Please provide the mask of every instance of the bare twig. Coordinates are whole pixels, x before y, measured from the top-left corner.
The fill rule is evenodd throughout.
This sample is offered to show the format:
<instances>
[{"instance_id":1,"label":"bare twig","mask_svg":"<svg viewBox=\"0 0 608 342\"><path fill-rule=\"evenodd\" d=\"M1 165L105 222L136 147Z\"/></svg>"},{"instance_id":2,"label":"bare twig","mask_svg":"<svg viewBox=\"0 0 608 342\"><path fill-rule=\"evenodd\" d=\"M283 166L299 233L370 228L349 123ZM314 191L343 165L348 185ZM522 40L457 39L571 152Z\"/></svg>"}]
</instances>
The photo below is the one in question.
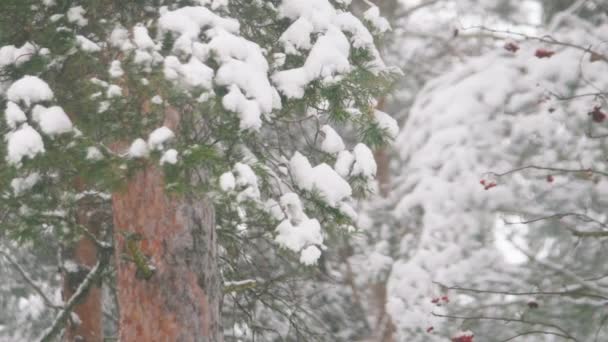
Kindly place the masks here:
<instances>
[{"instance_id":1,"label":"bare twig","mask_svg":"<svg viewBox=\"0 0 608 342\"><path fill-rule=\"evenodd\" d=\"M570 279L579 285L589 290L594 291L598 293L604 297L608 297L608 289L603 288L593 283L587 281L575 273L569 270L562 265L556 265L548 261L537 258L526 250L514 242L512 242L514 247L516 248L525 255L532 261Z\"/></svg>"},{"instance_id":2,"label":"bare twig","mask_svg":"<svg viewBox=\"0 0 608 342\"><path fill-rule=\"evenodd\" d=\"M4 251L0 249L0 254L13 266L26 282L43 300L47 306L55 309L59 309L62 307L53 303L46 295L42 290L34 281L28 274L9 254Z\"/></svg>"},{"instance_id":3,"label":"bare twig","mask_svg":"<svg viewBox=\"0 0 608 342\"><path fill-rule=\"evenodd\" d=\"M506 176L515 173L529 169L548 171L559 173L582 173L595 174L604 176L608 176L607 172L600 171L589 168L585 169L571 169L563 168L549 167L533 165L524 166L520 167L502 173L488 172L492 175L498 177Z\"/></svg>"},{"instance_id":4,"label":"bare twig","mask_svg":"<svg viewBox=\"0 0 608 342\"><path fill-rule=\"evenodd\" d=\"M498 321L519 323L529 325L536 325L549 327L557 330L563 334L565 338L575 341L579 341L562 328L555 324L537 321L533 321L516 318L503 317L481 316L469 316L447 315L439 314L432 312L431 315L438 317L451 319L474 320L478 321L481 320L489 320Z\"/></svg>"},{"instance_id":5,"label":"bare twig","mask_svg":"<svg viewBox=\"0 0 608 342\"><path fill-rule=\"evenodd\" d=\"M592 218L587 215L578 213L558 213L554 214L529 220L517 222L511 222L504 220L505 225L524 224L528 224L537 222L542 221L554 219L559 219L570 216L575 217L580 220L584 222L597 224L599 226L603 228L608 228L608 224L605 223ZM574 236L581 237L596 237L594 238L603 237L608 237L608 231L583 231L572 228L567 228Z\"/></svg>"},{"instance_id":6,"label":"bare twig","mask_svg":"<svg viewBox=\"0 0 608 342\"><path fill-rule=\"evenodd\" d=\"M560 46L569 47L583 52L592 54L596 58L605 62L608 62L608 57L601 53L597 51L592 49L592 45L587 47L568 42L560 41L556 39L550 35L540 36L534 36L519 32L516 32L508 30L504 30L492 29L482 25L480 26L472 26L464 29L466 30L471 29L477 29L483 31L489 32L495 34L500 34L510 36L516 36L528 40L535 40L543 43Z\"/></svg>"},{"instance_id":7,"label":"bare twig","mask_svg":"<svg viewBox=\"0 0 608 342\"><path fill-rule=\"evenodd\" d=\"M608 296L604 296L593 294L582 293L577 292L584 287L580 286L566 291L537 291L517 292L511 291L489 290L469 288L466 288L458 286L447 286L438 282L434 282L434 283L446 288L446 289L465 292L488 294L495 294L515 296L561 296L582 297L586 297L599 299L604 300L608 300Z\"/></svg>"},{"instance_id":8,"label":"bare twig","mask_svg":"<svg viewBox=\"0 0 608 342\"><path fill-rule=\"evenodd\" d=\"M112 250L108 248L100 250L100 256L98 261L87 275L67 302L62 310L56 317L52 324L42 334L38 341L43 342L48 342L53 340L53 338L57 336L63 328L65 323L69 317L74 307L87 293L89 289L99 277L109 263Z\"/></svg>"},{"instance_id":9,"label":"bare twig","mask_svg":"<svg viewBox=\"0 0 608 342\"><path fill-rule=\"evenodd\" d=\"M510 341L522 336L537 334L547 335L551 335L561 337L568 340L574 340L572 337L567 335L554 332L536 330L534 331L529 331L523 332L508 338L501 341L499 342L505 342Z\"/></svg>"}]
</instances>

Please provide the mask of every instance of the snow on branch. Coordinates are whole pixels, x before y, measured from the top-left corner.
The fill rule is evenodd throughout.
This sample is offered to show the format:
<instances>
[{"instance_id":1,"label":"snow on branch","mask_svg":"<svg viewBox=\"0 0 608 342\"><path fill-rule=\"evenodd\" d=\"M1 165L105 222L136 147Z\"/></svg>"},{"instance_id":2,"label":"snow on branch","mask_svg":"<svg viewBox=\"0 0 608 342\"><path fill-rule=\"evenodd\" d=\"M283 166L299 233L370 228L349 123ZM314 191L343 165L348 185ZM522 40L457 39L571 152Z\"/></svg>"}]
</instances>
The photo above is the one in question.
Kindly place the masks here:
<instances>
[{"instance_id":1,"label":"snow on branch","mask_svg":"<svg viewBox=\"0 0 608 342\"><path fill-rule=\"evenodd\" d=\"M71 297L69 299L64 307L56 317L52 324L43 332L38 340L40 342L47 342L52 341L54 337L58 335L63 328L66 321L69 317L74 306L86 295L88 291L108 265L112 251L111 249L101 249L99 255L99 260L90 271Z\"/></svg>"}]
</instances>

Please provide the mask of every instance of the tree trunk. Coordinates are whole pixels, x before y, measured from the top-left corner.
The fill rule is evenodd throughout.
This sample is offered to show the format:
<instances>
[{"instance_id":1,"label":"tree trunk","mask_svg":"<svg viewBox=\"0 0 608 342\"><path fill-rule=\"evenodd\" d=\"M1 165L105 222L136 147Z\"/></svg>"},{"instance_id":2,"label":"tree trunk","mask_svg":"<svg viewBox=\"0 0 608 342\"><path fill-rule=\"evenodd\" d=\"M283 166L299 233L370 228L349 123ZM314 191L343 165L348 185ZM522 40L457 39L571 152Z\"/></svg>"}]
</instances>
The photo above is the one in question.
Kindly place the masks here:
<instances>
[{"instance_id":1,"label":"tree trunk","mask_svg":"<svg viewBox=\"0 0 608 342\"><path fill-rule=\"evenodd\" d=\"M154 166L148 166L130 179L124 191L113 194L113 209L115 230L118 300L120 307L120 326L119 337L121 341L181 341L222 342L220 310L222 296L217 265L216 237L213 206L205 199L191 195L169 194L165 190L163 172ZM155 272L148 279L137 258L139 252Z\"/></svg>"},{"instance_id":2,"label":"tree trunk","mask_svg":"<svg viewBox=\"0 0 608 342\"><path fill-rule=\"evenodd\" d=\"M73 313L78 316L78 320L73 322L69 319L65 333L65 341L70 342L103 342L102 315L102 307L101 303L102 297L100 285L95 283L88 291L83 301L74 307ZM73 250L68 253L72 255L71 261L78 265L85 266L89 269L94 266L97 260L97 249L93 242L84 236L77 244ZM86 269L82 268L76 272L64 272L64 277L63 296L66 301L71 297L88 272Z\"/></svg>"},{"instance_id":3,"label":"tree trunk","mask_svg":"<svg viewBox=\"0 0 608 342\"><path fill-rule=\"evenodd\" d=\"M69 320L65 330L64 338L65 342L103 342L102 299L101 283L91 285L83 300L71 311L78 316L78 320ZM63 267L63 297L66 302L74 293L97 261L97 248L94 242L86 236L82 236L75 246L64 251L63 259L78 267ZM103 208L99 208L95 203L90 203L85 196L78 204L76 222L94 235L99 234L103 218ZM83 190L84 186L80 180L76 180L76 189Z\"/></svg>"},{"instance_id":4,"label":"tree trunk","mask_svg":"<svg viewBox=\"0 0 608 342\"><path fill-rule=\"evenodd\" d=\"M373 284L370 287L372 295L371 301L376 312L376 341L381 342L395 342L394 334L395 328L391 318L386 309L387 296L386 279ZM389 195L390 189L390 152L387 146L375 149L374 154L377 166L377 179L380 195L385 198ZM384 110L385 104L385 98L382 98L378 101L377 110Z\"/></svg>"}]
</instances>

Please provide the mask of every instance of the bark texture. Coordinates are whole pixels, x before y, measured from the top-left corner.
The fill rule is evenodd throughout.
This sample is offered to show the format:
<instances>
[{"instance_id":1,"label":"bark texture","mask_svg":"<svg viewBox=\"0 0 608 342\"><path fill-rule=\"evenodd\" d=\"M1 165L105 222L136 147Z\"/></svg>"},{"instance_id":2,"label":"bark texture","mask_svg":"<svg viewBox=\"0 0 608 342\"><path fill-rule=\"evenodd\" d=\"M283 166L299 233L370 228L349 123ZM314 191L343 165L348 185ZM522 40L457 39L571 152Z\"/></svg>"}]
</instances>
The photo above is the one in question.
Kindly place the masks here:
<instances>
[{"instance_id":1,"label":"bark texture","mask_svg":"<svg viewBox=\"0 0 608 342\"><path fill-rule=\"evenodd\" d=\"M65 333L65 341L72 342L103 342L102 315L102 307L101 303L102 297L101 289L99 284L94 284L88 291L83 301L74 307L73 311L79 318L78 322L68 321ZM97 250L95 244L87 238L82 238L71 253L73 261L80 265L87 266L87 269L83 268L77 272L64 273L64 282L63 293L64 301L66 301L72 296L79 285L87 274L89 269L97 262Z\"/></svg>"},{"instance_id":2,"label":"bark texture","mask_svg":"<svg viewBox=\"0 0 608 342\"><path fill-rule=\"evenodd\" d=\"M117 266L118 299L120 306L120 329L119 336L121 341L222 342L220 311L222 297L217 266L217 250L213 207L206 199L188 195L172 195L165 191L163 172L154 166L148 166L130 179L125 190L113 194L113 205ZM155 269L155 273L147 280L137 275L137 268L128 249L128 235L138 234L137 248Z\"/></svg>"},{"instance_id":3,"label":"bark texture","mask_svg":"<svg viewBox=\"0 0 608 342\"><path fill-rule=\"evenodd\" d=\"M78 316L78 321L69 320L65 330L64 338L65 342L103 342L103 320L101 283L96 283L88 289L84 298L74 308L72 312ZM96 244L88 236L83 236L74 246L64 251L63 258L78 266L77 270L63 270L63 298L65 302L71 297L98 260ZM78 206L76 216L76 222L94 235L98 234L104 218L103 209L83 197ZM76 189L84 190L83 184L78 179Z\"/></svg>"}]
</instances>

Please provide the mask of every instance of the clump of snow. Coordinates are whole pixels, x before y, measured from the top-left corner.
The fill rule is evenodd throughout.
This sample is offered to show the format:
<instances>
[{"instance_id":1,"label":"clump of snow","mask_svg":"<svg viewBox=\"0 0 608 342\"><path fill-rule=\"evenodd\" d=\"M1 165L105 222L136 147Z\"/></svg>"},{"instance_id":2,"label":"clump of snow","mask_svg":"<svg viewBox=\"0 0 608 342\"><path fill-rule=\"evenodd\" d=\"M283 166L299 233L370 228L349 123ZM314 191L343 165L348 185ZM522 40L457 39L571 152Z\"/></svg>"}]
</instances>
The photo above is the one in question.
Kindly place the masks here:
<instances>
[{"instance_id":1,"label":"clump of snow","mask_svg":"<svg viewBox=\"0 0 608 342\"><path fill-rule=\"evenodd\" d=\"M256 130L260 128L262 124L261 113L258 103L252 100L248 100L237 86L233 85L228 93L223 97L222 102L224 108L239 114L240 122L240 129L243 130L252 129Z\"/></svg>"},{"instance_id":2,"label":"clump of snow","mask_svg":"<svg viewBox=\"0 0 608 342\"><path fill-rule=\"evenodd\" d=\"M236 175L236 184L239 188L243 188L236 197L239 202L248 199L260 199L260 192L258 186L258 180L257 176L254 172L249 165L242 163L236 163L234 167L234 172Z\"/></svg>"},{"instance_id":3,"label":"clump of snow","mask_svg":"<svg viewBox=\"0 0 608 342\"><path fill-rule=\"evenodd\" d=\"M379 110L375 110L374 114L374 118L379 127L387 132L389 136L394 139L398 136L399 130L398 124L396 120L388 114Z\"/></svg>"},{"instance_id":4,"label":"clump of snow","mask_svg":"<svg viewBox=\"0 0 608 342\"><path fill-rule=\"evenodd\" d=\"M377 167L372 151L364 144L360 143L355 146L353 151L355 160L352 168L351 175L361 175L368 178L372 178L376 176Z\"/></svg>"},{"instance_id":5,"label":"clump of snow","mask_svg":"<svg viewBox=\"0 0 608 342\"><path fill-rule=\"evenodd\" d=\"M106 95L108 98L112 98L121 97L122 95L122 89L120 86L112 84L112 85L109 86L107 90Z\"/></svg>"},{"instance_id":6,"label":"clump of snow","mask_svg":"<svg viewBox=\"0 0 608 342\"><path fill-rule=\"evenodd\" d=\"M335 154L340 152L346 148L342 140L342 139L339 135L332 127L328 125L324 125L321 129L325 136L321 145L321 150L327 153L331 154Z\"/></svg>"},{"instance_id":7,"label":"clump of snow","mask_svg":"<svg viewBox=\"0 0 608 342\"><path fill-rule=\"evenodd\" d=\"M148 157L149 153L148 145L143 139L139 138L135 140L134 140L131 145L128 151L128 154L130 158L144 158Z\"/></svg>"},{"instance_id":8,"label":"clump of snow","mask_svg":"<svg viewBox=\"0 0 608 342\"><path fill-rule=\"evenodd\" d=\"M192 39L197 38L202 28L221 28L229 32L237 33L239 29L239 24L237 20L223 18L215 14L207 8L200 6L194 7L188 6L172 11L163 12L158 22L160 28L164 31L170 31L184 35Z\"/></svg>"},{"instance_id":9,"label":"clump of snow","mask_svg":"<svg viewBox=\"0 0 608 342\"><path fill-rule=\"evenodd\" d=\"M7 125L12 129L16 129L17 125L28 120L25 114L18 105L14 103L9 101L5 110L5 118Z\"/></svg>"},{"instance_id":10,"label":"clump of snow","mask_svg":"<svg viewBox=\"0 0 608 342\"><path fill-rule=\"evenodd\" d=\"M109 41L111 46L118 48L122 51L128 51L134 49L134 45L132 43L129 39L129 32L124 27L120 26L116 26L111 33Z\"/></svg>"},{"instance_id":11,"label":"clump of snow","mask_svg":"<svg viewBox=\"0 0 608 342\"><path fill-rule=\"evenodd\" d=\"M143 49L154 49L155 47L154 41L152 39L149 35L146 27L138 23L133 29L133 40L138 48Z\"/></svg>"},{"instance_id":12,"label":"clump of snow","mask_svg":"<svg viewBox=\"0 0 608 342\"><path fill-rule=\"evenodd\" d=\"M110 77L114 78L118 78L123 76L124 74L124 72L121 66L121 62L119 60L115 60L111 62L111 64L109 70Z\"/></svg>"},{"instance_id":13,"label":"clump of snow","mask_svg":"<svg viewBox=\"0 0 608 342\"><path fill-rule=\"evenodd\" d=\"M100 101L99 104L97 112L100 113L102 113L108 110L110 106L110 102L108 101Z\"/></svg>"},{"instance_id":14,"label":"clump of snow","mask_svg":"<svg viewBox=\"0 0 608 342\"><path fill-rule=\"evenodd\" d=\"M174 139L175 135L172 130L164 126L154 130L149 136L148 141L148 147L152 150L162 150L167 142Z\"/></svg>"},{"instance_id":15,"label":"clump of snow","mask_svg":"<svg viewBox=\"0 0 608 342\"><path fill-rule=\"evenodd\" d=\"M356 221L358 217L358 214L352 206L347 203L344 202L340 204L339 210L345 215L349 217L352 221Z\"/></svg>"},{"instance_id":16,"label":"clump of snow","mask_svg":"<svg viewBox=\"0 0 608 342\"><path fill-rule=\"evenodd\" d=\"M97 52L101 50L101 47L96 43L81 35L77 35L76 38L76 43L78 47L82 50L86 52Z\"/></svg>"},{"instance_id":17,"label":"clump of snow","mask_svg":"<svg viewBox=\"0 0 608 342\"><path fill-rule=\"evenodd\" d=\"M79 26L85 26L88 24L88 20L84 17L85 12L86 14L86 10L81 6L76 6L70 8L67 13L67 18L69 22L74 23Z\"/></svg>"},{"instance_id":18,"label":"clump of snow","mask_svg":"<svg viewBox=\"0 0 608 342\"><path fill-rule=\"evenodd\" d=\"M279 14L283 17L294 19L304 18L309 21L317 32L327 28L331 23L337 11L335 9L327 0L312 0L308 1L294 0L284 0L279 7Z\"/></svg>"},{"instance_id":19,"label":"clump of snow","mask_svg":"<svg viewBox=\"0 0 608 342\"><path fill-rule=\"evenodd\" d=\"M177 163L178 159L178 151L174 149L169 149L163 154L160 160L160 165L164 165L166 163L174 165Z\"/></svg>"},{"instance_id":20,"label":"clump of snow","mask_svg":"<svg viewBox=\"0 0 608 342\"><path fill-rule=\"evenodd\" d=\"M40 175L37 173L33 173L23 178L22 177L14 178L11 182L11 186L15 195L19 195L35 186L40 179Z\"/></svg>"},{"instance_id":21,"label":"clump of snow","mask_svg":"<svg viewBox=\"0 0 608 342\"><path fill-rule=\"evenodd\" d=\"M315 265L320 257L321 255L321 251L317 246L311 245L302 250L300 256L300 262L305 265L310 266Z\"/></svg>"},{"instance_id":22,"label":"clump of snow","mask_svg":"<svg viewBox=\"0 0 608 342\"><path fill-rule=\"evenodd\" d=\"M96 147L92 146L87 148L87 152L86 157L87 160L97 161L103 159L103 155L102 152Z\"/></svg>"},{"instance_id":23,"label":"clump of snow","mask_svg":"<svg viewBox=\"0 0 608 342\"><path fill-rule=\"evenodd\" d=\"M49 108L40 105L36 105L32 111L33 120L38 123L42 132L50 136L54 136L66 133L71 132L73 128L72 122L62 108L58 106L54 106Z\"/></svg>"},{"instance_id":24,"label":"clump of snow","mask_svg":"<svg viewBox=\"0 0 608 342\"><path fill-rule=\"evenodd\" d=\"M214 37L209 44L209 47L221 64L218 70L216 80L217 84L230 87L231 97L223 103L226 109L239 113L241 120L247 121L241 123L241 127L257 129L260 122L258 113L270 113L272 109L281 107L280 98L277 92L271 85L267 77L268 65L261 48L256 44L243 38L229 33L224 32ZM240 91L234 90L236 85Z\"/></svg>"},{"instance_id":25,"label":"clump of snow","mask_svg":"<svg viewBox=\"0 0 608 342\"><path fill-rule=\"evenodd\" d=\"M280 199L280 206L283 212L287 217L290 221L297 223L307 220L308 218L305 213L303 206L299 197L296 193L289 192L283 195Z\"/></svg>"},{"instance_id":26,"label":"clump of snow","mask_svg":"<svg viewBox=\"0 0 608 342\"><path fill-rule=\"evenodd\" d=\"M211 89L213 80L214 73L212 69L193 56L187 63L182 64L176 56L168 56L164 61L164 74L167 79L180 82L187 87L191 88L200 87L204 89Z\"/></svg>"},{"instance_id":27,"label":"clump of snow","mask_svg":"<svg viewBox=\"0 0 608 342\"><path fill-rule=\"evenodd\" d=\"M280 200L283 211L287 214L287 218L282 221L277 227L277 235L274 240L281 246L300 254L300 261L306 265L310 265L314 264L321 254L319 249L315 245L323 245L323 237L319 222L315 219L309 219L306 215L303 210L302 204L297 194L293 193L287 193L282 196Z\"/></svg>"},{"instance_id":28,"label":"clump of snow","mask_svg":"<svg viewBox=\"0 0 608 342\"><path fill-rule=\"evenodd\" d=\"M24 157L34 158L37 154L46 152L45 150L42 138L38 132L26 123L21 126L18 130L7 134L8 144L8 148L7 161L11 164L19 166Z\"/></svg>"},{"instance_id":29,"label":"clump of snow","mask_svg":"<svg viewBox=\"0 0 608 342\"><path fill-rule=\"evenodd\" d=\"M0 49L0 67L14 64L18 66L25 62L29 61L36 52L36 47L28 42L23 45L19 49L12 45L2 46Z\"/></svg>"},{"instance_id":30,"label":"clump of snow","mask_svg":"<svg viewBox=\"0 0 608 342\"><path fill-rule=\"evenodd\" d=\"M351 42L353 47L367 49L375 59L369 65L374 72L385 67L375 46L373 37L361 21L348 12L337 11L328 0L312 0L308 1L294 0L284 0L278 8L280 16L295 20L279 39L288 54L299 54L300 50L311 49L302 67L276 72L272 78L273 82L284 95L290 98L301 98L307 85L314 80L327 79L349 72L352 68L349 61ZM379 17L373 10L366 15L382 27L387 28ZM312 46L310 42L313 32L321 35ZM346 37L345 32L349 34L350 40Z\"/></svg>"},{"instance_id":31,"label":"clump of snow","mask_svg":"<svg viewBox=\"0 0 608 342\"><path fill-rule=\"evenodd\" d=\"M390 24L389 24L388 20L381 16L378 6L372 6L367 10L363 14L364 19L368 21L372 25L376 31L380 33L384 33L390 30L391 28Z\"/></svg>"},{"instance_id":32,"label":"clump of snow","mask_svg":"<svg viewBox=\"0 0 608 342\"><path fill-rule=\"evenodd\" d=\"M161 96L157 95L154 95L156 96L152 97L151 101L154 105L155 104L159 105L163 103L163 100Z\"/></svg>"},{"instance_id":33,"label":"clump of snow","mask_svg":"<svg viewBox=\"0 0 608 342\"><path fill-rule=\"evenodd\" d=\"M355 158L351 152L344 150L339 153L335 163L334 168L338 174L344 178L346 178L350 175L352 166L355 160Z\"/></svg>"},{"instance_id":34,"label":"clump of snow","mask_svg":"<svg viewBox=\"0 0 608 342\"><path fill-rule=\"evenodd\" d=\"M268 213L276 220L281 221L285 219L285 215L279 203L275 200L271 198L266 201L263 206L263 209Z\"/></svg>"},{"instance_id":35,"label":"clump of snow","mask_svg":"<svg viewBox=\"0 0 608 342\"><path fill-rule=\"evenodd\" d=\"M21 100L28 107L33 103L50 100L55 96L46 82L35 76L25 76L12 84L7 91L6 95L9 100L18 104Z\"/></svg>"},{"instance_id":36,"label":"clump of snow","mask_svg":"<svg viewBox=\"0 0 608 342\"><path fill-rule=\"evenodd\" d=\"M224 192L228 192L234 190L236 185L236 180L233 173L231 172L226 172L220 176L219 183L220 181L220 187Z\"/></svg>"},{"instance_id":37,"label":"clump of snow","mask_svg":"<svg viewBox=\"0 0 608 342\"><path fill-rule=\"evenodd\" d=\"M164 61L164 74L167 79L182 82L189 88L199 87L212 90L213 83L230 88L222 103L224 108L238 114L241 121L241 130L258 130L262 125L261 114L269 114L273 109L281 107L280 96L268 79L268 63L260 46L238 35L239 25L237 21L220 17L204 7L186 7L162 13L158 24L162 32L171 32L178 35L171 50L180 55L190 56L189 62L183 65L176 56L168 56ZM214 71L202 62L212 56L220 64L214 79ZM207 45L198 41L201 31L211 39Z\"/></svg>"},{"instance_id":38,"label":"clump of snow","mask_svg":"<svg viewBox=\"0 0 608 342\"><path fill-rule=\"evenodd\" d=\"M273 75L272 80L283 94L290 98L302 98L307 85L314 80L348 72L352 69L349 60L350 48L350 44L347 38L342 31L332 26L327 31L324 35L317 39L306 60L303 67L278 72Z\"/></svg>"},{"instance_id":39,"label":"clump of snow","mask_svg":"<svg viewBox=\"0 0 608 342\"><path fill-rule=\"evenodd\" d=\"M312 47L311 38L311 34L313 33L314 29L313 25L305 18L299 18L285 31L284 31L279 40L284 45L285 53L296 55L300 54L300 50L308 50Z\"/></svg>"},{"instance_id":40,"label":"clump of snow","mask_svg":"<svg viewBox=\"0 0 608 342\"><path fill-rule=\"evenodd\" d=\"M349 184L333 169L328 165L324 163L318 165L313 168L307 158L298 152L296 152L289 162L289 169L297 185L302 189L309 191L317 191L323 200L329 205L333 207L337 207L341 201L351 196L352 190Z\"/></svg>"}]
</instances>

